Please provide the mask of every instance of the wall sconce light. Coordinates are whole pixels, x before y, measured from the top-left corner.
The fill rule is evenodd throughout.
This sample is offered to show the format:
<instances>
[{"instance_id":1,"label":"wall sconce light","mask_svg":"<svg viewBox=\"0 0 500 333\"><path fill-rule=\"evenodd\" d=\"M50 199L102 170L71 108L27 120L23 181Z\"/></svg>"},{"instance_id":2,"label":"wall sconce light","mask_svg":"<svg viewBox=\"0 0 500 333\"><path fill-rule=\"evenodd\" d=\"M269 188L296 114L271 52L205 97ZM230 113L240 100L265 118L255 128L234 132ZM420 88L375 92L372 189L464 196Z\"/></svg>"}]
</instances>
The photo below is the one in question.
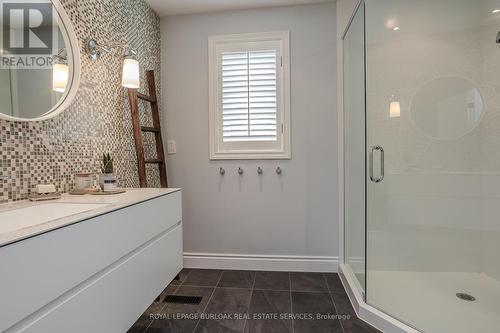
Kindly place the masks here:
<instances>
[{"instance_id":1,"label":"wall sconce light","mask_svg":"<svg viewBox=\"0 0 500 333\"><path fill-rule=\"evenodd\" d=\"M53 91L60 93L64 93L68 82L69 72L69 67L67 63L67 56L66 49L61 49L58 54L53 56L54 61L53 68Z\"/></svg>"},{"instance_id":2,"label":"wall sconce light","mask_svg":"<svg viewBox=\"0 0 500 333\"><path fill-rule=\"evenodd\" d=\"M391 95L389 109L390 118L399 118L401 115L400 101L398 97L395 95Z\"/></svg>"},{"instance_id":3,"label":"wall sconce light","mask_svg":"<svg viewBox=\"0 0 500 333\"><path fill-rule=\"evenodd\" d=\"M136 59L138 52L127 44L116 42L108 42L100 45L94 38L90 37L85 40L85 49L89 57L93 62L99 59L102 53L115 54L118 56L123 57L122 82L122 86L128 88L136 89L140 88L140 78L139 63ZM118 54L116 54L116 48L122 51Z\"/></svg>"},{"instance_id":4,"label":"wall sconce light","mask_svg":"<svg viewBox=\"0 0 500 333\"><path fill-rule=\"evenodd\" d=\"M140 86L139 62L131 56L125 56L123 64L122 77L122 86L127 88L138 89Z\"/></svg>"}]
</instances>

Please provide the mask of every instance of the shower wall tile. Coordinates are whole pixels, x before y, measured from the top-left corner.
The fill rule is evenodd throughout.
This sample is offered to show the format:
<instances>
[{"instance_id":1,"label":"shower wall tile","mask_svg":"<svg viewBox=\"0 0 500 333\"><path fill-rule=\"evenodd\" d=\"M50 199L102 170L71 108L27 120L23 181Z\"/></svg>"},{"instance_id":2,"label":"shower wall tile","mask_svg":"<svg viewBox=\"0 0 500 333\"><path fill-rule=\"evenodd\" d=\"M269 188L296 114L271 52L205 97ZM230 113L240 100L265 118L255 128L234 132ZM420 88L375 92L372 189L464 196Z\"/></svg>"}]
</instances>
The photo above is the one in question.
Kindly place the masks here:
<instances>
[{"instance_id":1,"label":"shower wall tile","mask_svg":"<svg viewBox=\"0 0 500 333\"><path fill-rule=\"evenodd\" d=\"M110 152L115 158L115 170L121 186L134 187L139 186L129 104L126 90L120 86L121 60L111 55L103 55L99 61L93 63L81 51L81 64L82 68L81 81L77 95L71 106L61 114L53 119L41 122L25 123L0 120L0 202L24 200L38 183L55 183L59 191L66 192L72 189L75 173L84 172L98 173L101 153ZM161 104L160 51L160 20L156 13L142 0L61 0L62 4L71 19L82 49L84 39L90 35L100 41L114 40L128 43L139 50L138 59L141 65L141 83L145 83L145 71L149 69L155 70L158 98ZM160 186L157 168L150 166L148 170L149 186L156 187ZM155 153L154 141L147 139L144 144L147 157ZM142 120L146 125L150 114L149 105L142 105ZM146 92L147 87L143 84L142 91Z\"/></svg>"}]
</instances>

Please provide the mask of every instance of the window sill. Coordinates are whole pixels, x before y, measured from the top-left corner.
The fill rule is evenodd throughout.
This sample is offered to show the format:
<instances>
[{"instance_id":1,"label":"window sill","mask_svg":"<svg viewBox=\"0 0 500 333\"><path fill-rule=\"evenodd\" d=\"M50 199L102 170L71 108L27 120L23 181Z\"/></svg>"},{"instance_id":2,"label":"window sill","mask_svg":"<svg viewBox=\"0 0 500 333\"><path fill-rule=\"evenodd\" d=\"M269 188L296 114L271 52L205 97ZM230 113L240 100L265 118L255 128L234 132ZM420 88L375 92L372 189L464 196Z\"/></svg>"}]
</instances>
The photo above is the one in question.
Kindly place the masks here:
<instances>
[{"instance_id":1,"label":"window sill","mask_svg":"<svg viewBox=\"0 0 500 333\"><path fill-rule=\"evenodd\" d=\"M256 153L228 152L219 152L215 153L210 153L210 160L291 160L291 152L272 152L266 153L260 152Z\"/></svg>"}]
</instances>

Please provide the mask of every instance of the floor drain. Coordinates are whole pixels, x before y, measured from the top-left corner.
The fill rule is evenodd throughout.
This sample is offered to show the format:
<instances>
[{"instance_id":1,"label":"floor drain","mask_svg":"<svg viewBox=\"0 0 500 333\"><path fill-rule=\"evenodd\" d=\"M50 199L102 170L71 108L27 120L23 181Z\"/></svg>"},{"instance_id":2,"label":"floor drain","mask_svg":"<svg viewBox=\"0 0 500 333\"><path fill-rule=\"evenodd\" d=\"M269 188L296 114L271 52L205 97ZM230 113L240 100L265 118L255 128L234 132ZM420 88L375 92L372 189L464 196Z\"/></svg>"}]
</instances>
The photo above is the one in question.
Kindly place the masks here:
<instances>
[{"instance_id":1,"label":"floor drain","mask_svg":"<svg viewBox=\"0 0 500 333\"><path fill-rule=\"evenodd\" d=\"M462 300L471 302L476 300L476 298L471 295L463 293L457 293L456 295L458 298Z\"/></svg>"}]
</instances>

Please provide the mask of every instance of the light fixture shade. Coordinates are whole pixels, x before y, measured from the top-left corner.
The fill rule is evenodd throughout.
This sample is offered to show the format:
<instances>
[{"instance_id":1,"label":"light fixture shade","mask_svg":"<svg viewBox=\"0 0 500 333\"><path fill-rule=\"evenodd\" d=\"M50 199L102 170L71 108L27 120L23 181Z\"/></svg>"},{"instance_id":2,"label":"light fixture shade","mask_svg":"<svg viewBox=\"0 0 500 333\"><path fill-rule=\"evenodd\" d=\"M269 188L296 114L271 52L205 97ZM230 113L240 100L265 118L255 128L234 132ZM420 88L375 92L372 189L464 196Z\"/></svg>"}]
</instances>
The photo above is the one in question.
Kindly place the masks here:
<instances>
[{"instance_id":1,"label":"light fixture shade","mask_svg":"<svg viewBox=\"0 0 500 333\"><path fill-rule=\"evenodd\" d=\"M122 86L127 88L138 89L140 85L139 62L131 57L125 57L123 63L122 82Z\"/></svg>"},{"instance_id":2,"label":"light fixture shade","mask_svg":"<svg viewBox=\"0 0 500 333\"><path fill-rule=\"evenodd\" d=\"M392 95L390 99L390 103L389 110L390 118L399 118L401 115L401 111L399 98L398 98L394 95Z\"/></svg>"},{"instance_id":3,"label":"light fixture shade","mask_svg":"<svg viewBox=\"0 0 500 333\"><path fill-rule=\"evenodd\" d=\"M65 92L68 81L69 73L69 68L67 64L54 64L53 67L53 91L60 93L64 93Z\"/></svg>"}]
</instances>

